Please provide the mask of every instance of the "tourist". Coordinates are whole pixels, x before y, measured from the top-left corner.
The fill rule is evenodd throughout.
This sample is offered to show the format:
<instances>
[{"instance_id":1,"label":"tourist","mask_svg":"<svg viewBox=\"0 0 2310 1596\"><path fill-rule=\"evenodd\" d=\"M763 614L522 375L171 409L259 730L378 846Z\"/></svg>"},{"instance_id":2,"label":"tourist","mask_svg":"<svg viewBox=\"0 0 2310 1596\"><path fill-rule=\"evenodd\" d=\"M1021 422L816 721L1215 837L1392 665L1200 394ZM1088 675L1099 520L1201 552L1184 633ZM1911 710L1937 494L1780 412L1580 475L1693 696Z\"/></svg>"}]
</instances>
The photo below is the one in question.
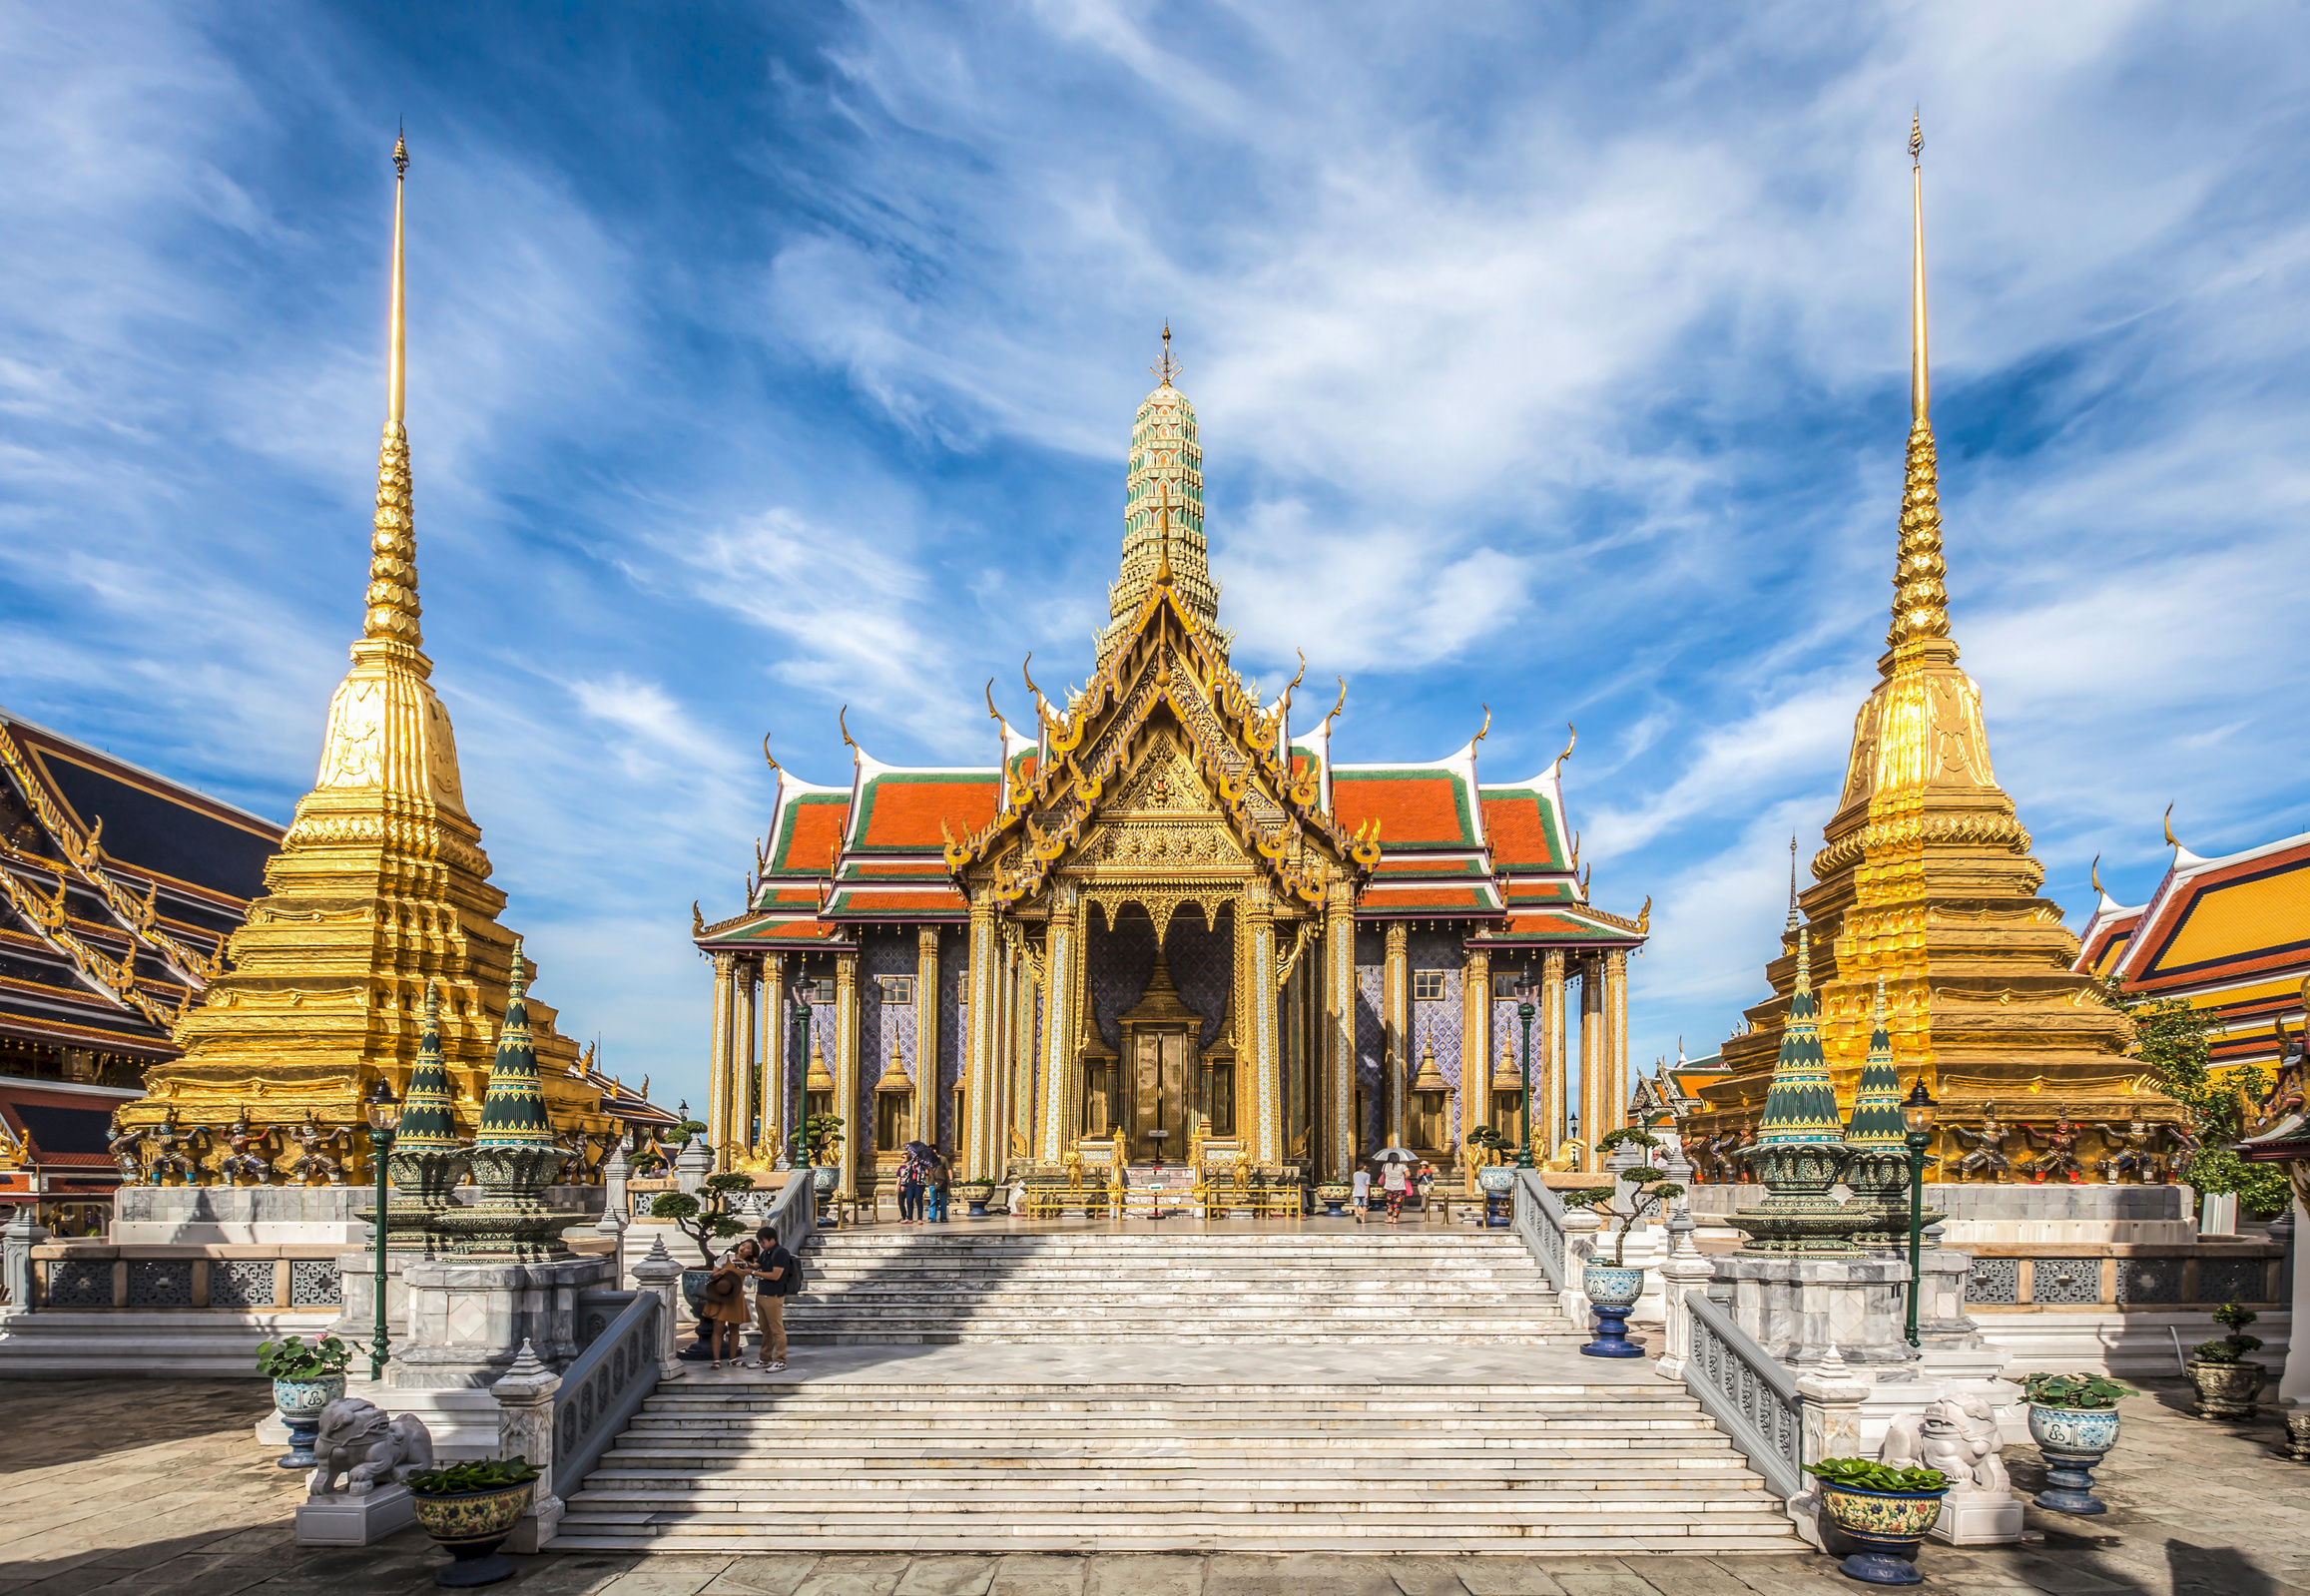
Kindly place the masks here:
<instances>
[{"instance_id":1,"label":"tourist","mask_svg":"<svg viewBox=\"0 0 2310 1596\"><path fill-rule=\"evenodd\" d=\"M759 1367L767 1371L780 1371L787 1367L788 1343L784 1318L784 1300L800 1288L800 1267L794 1255L779 1244L777 1229L764 1225L757 1234L757 1255L752 1273L756 1283L756 1317L761 1339Z\"/></svg>"},{"instance_id":2,"label":"tourist","mask_svg":"<svg viewBox=\"0 0 2310 1596\"><path fill-rule=\"evenodd\" d=\"M918 1151L919 1143L908 1143L902 1151L897 1171L897 1189L900 1226L921 1223L925 1182L925 1168Z\"/></svg>"},{"instance_id":3,"label":"tourist","mask_svg":"<svg viewBox=\"0 0 2310 1596\"><path fill-rule=\"evenodd\" d=\"M1386 1167L1383 1179L1383 1189L1391 1226L1398 1223L1409 1184L1405 1167L1402 1163L1391 1162Z\"/></svg>"},{"instance_id":4,"label":"tourist","mask_svg":"<svg viewBox=\"0 0 2310 1596\"><path fill-rule=\"evenodd\" d=\"M750 1242L722 1257L703 1288L703 1315L709 1339L710 1366L719 1368L726 1357L735 1365L740 1359L742 1329L748 1317L743 1284L752 1258L741 1254L755 1245Z\"/></svg>"},{"instance_id":5,"label":"tourist","mask_svg":"<svg viewBox=\"0 0 2310 1596\"><path fill-rule=\"evenodd\" d=\"M1372 1178L1368 1169L1358 1168L1352 1177L1352 1209L1357 1223L1362 1224L1370 1204Z\"/></svg>"},{"instance_id":6,"label":"tourist","mask_svg":"<svg viewBox=\"0 0 2310 1596\"><path fill-rule=\"evenodd\" d=\"M932 1223L943 1224L947 1222L947 1207L951 1196L952 1170L950 1161L940 1154L933 1154L929 1188L929 1218Z\"/></svg>"}]
</instances>

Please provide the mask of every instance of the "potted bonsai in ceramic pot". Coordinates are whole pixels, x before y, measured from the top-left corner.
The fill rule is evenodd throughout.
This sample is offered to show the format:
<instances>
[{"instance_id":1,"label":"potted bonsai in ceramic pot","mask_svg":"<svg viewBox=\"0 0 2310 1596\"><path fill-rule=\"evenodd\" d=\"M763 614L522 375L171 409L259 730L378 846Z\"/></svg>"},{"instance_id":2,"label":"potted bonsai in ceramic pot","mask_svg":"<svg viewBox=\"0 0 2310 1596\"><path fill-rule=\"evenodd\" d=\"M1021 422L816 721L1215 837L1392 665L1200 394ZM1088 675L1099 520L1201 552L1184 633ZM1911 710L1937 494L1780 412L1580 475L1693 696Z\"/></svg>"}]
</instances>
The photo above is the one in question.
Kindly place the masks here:
<instances>
[{"instance_id":1,"label":"potted bonsai in ceramic pot","mask_svg":"<svg viewBox=\"0 0 2310 1596\"><path fill-rule=\"evenodd\" d=\"M2268 1375L2264 1364L2245 1360L2245 1354L2263 1346L2262 1339L2242 1332L2258 1316L2233 1300L2216 1311L2212 1318L2228 1331L2224 1336L2192 1345L2186 1373L2198 1390L2196 1416L2223 1421L2251 1421L2256 1415L2258 1398Z\"/></svg>"},{"instance_id":2,"label":"potted bonsai in ceramic pot","mask_svg":"<svg viewBox=\"0 0 2310 1596\"><path fill-rule=\"evenodd\" d=\"M407 1480L418 1523L433 1542L451 1552L453 1561L435 1571L435 1584L460 1589L498 1582L511 1577L516 1570L497 1550L532 1501L539 1469L519 1458L467 1461L412 1473Z\"/></svg>"},{"instance_id":3,"label":"potted bonsai in ceramic pot","mask_svg":"<svg viewBox=\"0 0 2310 1596\"><path fill-rule=\"evenodd\" d=\"M1841 1560L1840 1571L1860 1582L1894 1585L1919 1584L1924 1577L1915 1566L1916 1553L1939 1514L1951 1480L1940 1470L1928 1467L1898 1468L1862 1457L1825 1458L1804 1467L1820 1481L1821 1506L1831 1520L1858 1549Z\"/></svg>"},{"instance_id":4,"label":"potted bonsai in ceramic pot","mask_svg":"<svg viewBox=\"0 0 2310 1596\"><path fill-rule=\"evenodd\" d=\"M328 1334L309 1346L292 1334L280 1341L266 1340L258 1347L257 1372L271 1378L277 1411L289 1429L290 1450L279 1459L279 1466L291 1469L316 1467L314 1448L321 1410L344 1395L347 1368L359 1346Z\"/></svg>"},{"instance_id":5,"label":"potted bonsai in ceramic pot","mask_svg":"<svg viewBox=\"0 0 2310 1596\"><path fill-rule=\"evenodd\" d=\"M1587 1355L1623 1357L1643 1356L1643 1348L1626 1337L1626 1315L1643 1294L1645 1271L1624 1265L1627 1236L1645 1218L1659 1213L1667 1201L1683 1195L1683 1186L1667 1181L1666 1171L1646 1163L1620 1170L1616 1183L1568 1192L1561 1198L1567 1208L1588 1208L1599 1214L1612 1229L1612 1261L1608 1265L1593 1257L1584 1264L1582 1287L1597 1317L1597 1337L1578 1349ZM1624 1127L1608 1133L1597 1142L1598 1154L1607 1154L1626 1144L1652 1151L1664 1145L1642 1127Z\"/></svg>"},{"instance_id":6,"label":"potted bonsai in ceramic pot","mask_svg":"<svg viewBox=\"0 0 2310 1596\"><path fill-rule=\"evenodd\" d=\"M2048 1485L2033 1498L2036 1506L2080 1516L2101 1515L2107 1507L2090 1493L2092 1471L2113 1447L2119 1432L2118 1400L2137 1393L2131 1388L2087 1371L2068 1375L2037 1371L2022 1377L2023 1395L2028 1404L2028 1429L2046 1464Z\"/></svg>"}]
</instances>

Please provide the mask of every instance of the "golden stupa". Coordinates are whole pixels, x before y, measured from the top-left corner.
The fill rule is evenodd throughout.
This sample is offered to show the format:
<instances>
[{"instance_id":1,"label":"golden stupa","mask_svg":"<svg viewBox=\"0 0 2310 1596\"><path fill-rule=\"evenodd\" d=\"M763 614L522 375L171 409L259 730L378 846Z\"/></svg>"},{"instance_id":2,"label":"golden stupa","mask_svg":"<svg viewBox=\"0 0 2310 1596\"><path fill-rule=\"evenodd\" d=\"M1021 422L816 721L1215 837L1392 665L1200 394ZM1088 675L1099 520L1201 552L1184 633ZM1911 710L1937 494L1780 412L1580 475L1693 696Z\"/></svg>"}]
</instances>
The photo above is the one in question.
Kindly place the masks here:
<instances>
[{"instance_id":1,"label":"golden stupa","mask_svg":"<svg viewBox=\"0 0 2310 1596\"><path fill-rule=\"evenodd\" d=\"M1944 1180L1981 1142L1985 1119L1995 1118L2007 1168L1985 1159L1965 1175L2008 1179L2024 1169L2054 1121L2177 1120L2179 1113L2124 1055L2133 1029L2092 978L2069 969L2079 947L2055 903L2037 894L2044 875L2010 797L1995 783L1978 687L1959 666L1947 610L1935 442L1930 422L1920 133L1913 124L1913 403L1892 618L1879 684L1858 715L1841 800L1812 864L1814 883L1794 902L1780 957L1766 967L1775 995L1747 1011L1748 1028L1722 1045L1725 1077L1699 1090L1705 1106L1686 1126L1692 1136L1742 1138L1762 1111L1795 986L1799 902L1811 933L1821 1031L1841 1109L1849 1111L1870 1046L1872 1006L1882 979L1896 1064L1905 1082L1922 1074L1939 1103Z\"/></svg>"},{"instance_id":2,"label":"golden stupa","mask_svg":"<svg viewBox=\"0 0 2310 1596\"><path fill-rule=\"evenodd\" d=\"M295 818L229 950L232 963L175 1029L184 1056L148 1072L148 1096L116 1111L122 1127L154 1125L173 1113L183 1128L231 1126L241 1116L283 1132L275 1166L286 1173L299 1149L289 1134L306 1125L337 1132L362 1125L360 1101L381 1074L403 1098L419 1043L427 981L439 982L441 1043L463 1132L477 1122L507 992L514 935L497 922L506 894L492 886L478 826L465 809L450 720L428 681L432 665L421 649L404 393L403 194L407 164L406 142L396 142L387 393L362 637L351 646L351 667L330 704L316 785L296 805ZM527 999L544 1090L555 1129L606 1132L605 1082L584 1067L576 1043L554 1029L554 1010ZM227 1150L213 1135L205 1165Z\"/></svg>"}]
</instances>

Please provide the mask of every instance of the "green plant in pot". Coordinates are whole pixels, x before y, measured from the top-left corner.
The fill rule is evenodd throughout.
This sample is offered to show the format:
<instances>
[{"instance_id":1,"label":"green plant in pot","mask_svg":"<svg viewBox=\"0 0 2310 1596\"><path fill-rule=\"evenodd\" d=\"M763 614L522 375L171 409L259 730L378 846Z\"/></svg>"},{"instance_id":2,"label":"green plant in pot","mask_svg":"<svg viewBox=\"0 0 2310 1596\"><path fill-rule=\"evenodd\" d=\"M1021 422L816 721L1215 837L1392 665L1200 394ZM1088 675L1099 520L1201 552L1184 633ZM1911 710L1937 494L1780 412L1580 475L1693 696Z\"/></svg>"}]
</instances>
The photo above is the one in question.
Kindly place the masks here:
<instances>
[{"instance_id":1,"label":"green plant in pot","mask_svg":"<svg viewBox=\"0 0 2310 1596\"><path fill-rule=\"evenodd\" d=\"M992 1178L979 1177L957 1183L955 1191L968 1206L968 1214L972 1217L985 1217L988 1206L998 1185Z\"/></svg>"},{"instance_id":2,"label":"green plant in pot","mask_svg":"<svg viewBox=\"0 0 2310 1596\"><path fill-rule=\"evenodd\" d=\"M531 1504L540 1470L525 1460L514 1458L463 1461L413 1473L407 1480L418 1522L430 1539L451 1552L452 1561L435 1572L436 1585L461 1588L500 1582L516 1571L497 1550Z\"/></svg>"},{"instance_id":3,"label":"green plant in pot","mask_svg":"<svg viewBox=\"0 0 2310 1596\"><path fill-rule=\"evenodd\" d=\"M2091 1372L2064 1373L2036 1372L2023 1376L2022 1387L2028 1406L2028 1429L2046 1464L2048 1485L2032 1499L2038 1507L2085 1517L2104 1513L2107 1506L2091 1494L2092 1471L2114 1446L2119 1432L2118 1400L2137 1393L2130 1387Z\"/></svg>"},{"instance_id":4,"label":"green plant in pot","mask_svg":"<svg viewBox=\"0 0 2310 1596\"><path fill-rule=\"evenodd\" d=\"M2246 1360L2246 1354L2262 1347L2262 1339L2243 1333L2245 1327L2255 1322L2259 1316L2233 1300L2216 1311L2213 1318L2228 1333L2193 1345L2186 1372L2198 1391L2197 1416L2231 1422L2250 1421L2256 1416L2259 1396L2267 1377L2266 1365Z\"/></svg>"},{"instance_id":5,"label":"green plant in pot","mask_svg":"<svg viewBox=\"0 0 2310 1596\"><path fill-rule=\"evenodd\" d=\"M841 1116L832 1114L813 1114L804 1120L803 1137L816 1190L822 1197L835 1190L841 1174L833 1161L844 1140L845 1119Z\"/></svg>"},{"instance_id":6,"label":"green plant in pot","mask_svg":"<svg viewBox=\"0 0 2310 1596\"><path fill-rule=\"evenodd\" d=\"M1825 1458L1804 1467L1820 1481L1821 1509L1858 1549L1840 1561L1840 1570L1856 1581L1890 1585L1917 1584L1924 1578L1914 1565L1919 1546L1937 1518L1951 1482L1942 1471L1928 1467L1898 1468L1863 1457Z\"/></svg>"},{"instance_id":7,"label":"green plant in pot","mask_svg":"<svg viewBox=\"0 0 2310 1596\"><path fill-rule=\"evenodd\" d=\"M310 1344L292 1334L281 1340L265 1340L258 1348L257 1371L273 1381L273 1395L278 1413L289 1431L289 1451L279 1460L279 1466L291 1469L316 1467L314 1448L321 1410L344 1395L347 1369L353 1356L364 1348L329 1334Z\"/></svg>"}]
</instances>

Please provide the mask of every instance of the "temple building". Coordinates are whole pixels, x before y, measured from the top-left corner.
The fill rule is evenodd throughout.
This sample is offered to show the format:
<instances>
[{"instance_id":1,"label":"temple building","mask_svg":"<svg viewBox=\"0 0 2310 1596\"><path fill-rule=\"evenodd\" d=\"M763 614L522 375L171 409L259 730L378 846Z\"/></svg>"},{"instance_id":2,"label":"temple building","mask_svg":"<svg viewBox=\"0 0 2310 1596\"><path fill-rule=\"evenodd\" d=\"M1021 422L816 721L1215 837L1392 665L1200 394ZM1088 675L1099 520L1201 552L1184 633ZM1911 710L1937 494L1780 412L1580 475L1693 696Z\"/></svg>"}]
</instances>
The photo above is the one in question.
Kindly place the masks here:
<instances>
[{"instance_id":1,"label":"temple building","mask_svg":"<svg viewBox=\"0 0 2310 1596\"><path fill-rule=\"evenodd\" d=\"M2252 1064L2274 1073L2281 1059L2281 1030L2298 1035L2304 1026L2304 985L2310 978L2310 833L2298 834L2220 857L2199 857L2176 841L2167 830L2170 857L2165 873L2144 905L2120 906L2100 886L2097 860L2094 881L2100 901L2084 932L2074 968L2104 980L2115 978L2130 996L2184 999L2209 1019L2212 1063L2216 1069Z\"/></svg>"},{"instance_id":2,"label":"temple building","mask_svg":"<svg viewBox=\"0 0 2310 1596\"><path fill-rule=\"evenodd\" d=\"M263 885L228 944L229 969L209 975L198 1003L173 1021L181 1056L148 1071L148 1095L116 1112L121 1132L150 1144L123 1157L184 1157L194 1182L218 1180L240 1125L273 1176L290 1180L314 1143L350 1154L366 1140L360 1103L380 1078L404 1098L420 1038L427 981L439 982L441 1042L462 1132L476 1126L507 998L515 934L497 921L506 895L492 884L478 824L466 810L450 718L432 688L421 636L408 446L403 417L405 349L402 211L407 151L396 145L386 401L361 635L350 647L351 667L329 705L316 780L263 870ZM624 1123L667 1124L672 1118L594 1068L556 1024L556 1012L532 995L526 1004L545 1096L555 1130L609 1137Z\"/></svg>"},{"instance_id":3,"label":"temple building","mask_svg":"<svg viewBox=\"0 0 2310 1596\"><path fill-rule=\"evenodd\" d=\"M1627 1105L1627 971L1648 922L1591 905L1564 810L1559 757L1527 780L1487 784L1477 773L1483 730L1433 764L1345 764L1333 758L1347 688L1320 718L1297 707L1304 672L1270 700L1234 670L1207 556L1196 415L1174 380L1167 327L1158 384L1138 408L1131 438L1120 567L1086 687L1055 703L1022 671L1034 718L1023 734L986 697L995 762L973 768L905 769L874 760L842 726L854 768L848 785L817 787L776 766L779 792L744 911L710 924L694 907L694 940L715 966L708 1134L724 1167L767 1167L793 1160L805 1116L839 1115L843 1189L870 1190L910 1138L952 1150L966 1175L1201 1159L1241 1163L1281 1178L1344 1177L1360 1156L1399 1143L1450 1170L1479 1124L1515 1135L1522 1040L1513 985L1528 975L1538 1011L1531 1041L1534 1143L1570 1161Z\"/></svg>"},{"instance_id":4,"label":"temple building","mask_svg":"<svg viewBox=\"0 0 2310 1596\"><path fill-rule=\"evenodd\" d=\"M1960 667L1948 609L1935 442L1931 421L1920 172L1914 222L1912 422L1900 516L1891 622L1876 689L1858 711L1844 785L1811 867L1813 881L1793 902L1779 957L1766 966L1774 994L1746 1011L1746 1025L1721 1045L1718 1078L1695 1087L1706 1108L1687 1121L1688 1140L1729 1147L1754 1137L1796 986L1800 930L1809 930L1821 1037L1840 1108L1849 1112L1871 1043L1873 1000L1884 982L1887 1028L1901 1080L1923 1079L1941 1105L1936 1147L1948 1168L1983 1137L2011 1153L2009 1166L1982 1160L1989 1174L2008 1179L2056 1123L2177 1122L2180 1108L2148 1085L2127 1053L2133 1027L2076 964L2079 946L2056 904L2038 893L2044 873L2010 797L1996 784L1979 688ZM2081 1141L2089 1164L2104 1144L2089 1130Z\"/></svg>"}]
</instances>

